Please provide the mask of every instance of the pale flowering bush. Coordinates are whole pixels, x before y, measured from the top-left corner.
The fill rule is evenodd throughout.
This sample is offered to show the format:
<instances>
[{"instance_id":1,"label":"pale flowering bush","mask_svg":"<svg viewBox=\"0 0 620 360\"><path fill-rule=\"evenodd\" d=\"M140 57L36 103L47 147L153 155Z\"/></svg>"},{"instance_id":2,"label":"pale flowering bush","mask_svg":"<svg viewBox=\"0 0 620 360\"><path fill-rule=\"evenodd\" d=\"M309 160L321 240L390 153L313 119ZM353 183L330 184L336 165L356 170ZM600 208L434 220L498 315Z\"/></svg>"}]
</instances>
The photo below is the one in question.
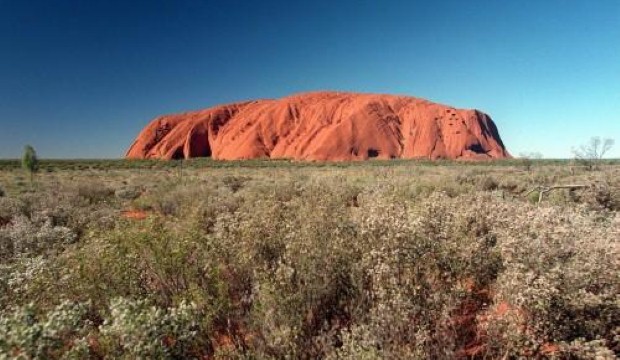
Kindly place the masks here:
<instances>
[{"instance_id":1,"label":"pale flowering bush","mask_svg":"<svg viewBox=\"0 0 620 360\"><path fill-rule=\"evenodd\" d=\"M342 344L327 354L326 359L351 359L372 360L385 358L384 354L370 329L365 325L355 325L350 330L346 330L341 333L341 340ZM415 355L423 356L423 352Z\"/></svg>"},{"instance_id":2,"label":"pale flowering bush","mask_svg":"<svg viewBox=\"0 0 620 360\"><path fill-rule=\"evenodd\" d=\"M10 263L0 264L0 304L4 305L11 302L13 298L20 298L26 295L30 290L34 281L40 277L48 270L49 260L42 256L35 257L25 257L19 258Z\"/></svg>"},{"instance_id":3,"label":"pale flowering bush","mask_svg":"<svg viewBox=\"0 0 620 360\"><path fill-rule=\"evenodd\" d=\"M164 309L153 306L144 300L132 301L118 297L110 303L109 316L99 328L100 342L106 348L108 356L131 359L140 358L182 358L191 356L192 346L198 333L197 310L196 304L181 302L178 306Z\"/></svg>"},{"instance_id":4,"label":"pale flowering bush","mask_svg":"<svg viewBox=\"0 0 620 360\"><path fill-rule=\"evenodd\" d=\"M115 190L114 193L115 197L116 197L123 200L134 200L140 197L143 191L140 187L134 186L125 186Z\"/></svg>"},{"instance_id":5,"label":"pale flowering bush","mask_svg":"<svg viewBox=\"0 0 620 360\"><path fill-rule=\"evenodd\" d=\"M588 205L589 208L596 210L610 210L615 211L620 210L620 180L610 178L596 183L585 192L581 197L581 201Z\"/></svg>"},{"instance_id":6,"label":"pale flowering bush","mask_svg":"<svg viewBox=\"0 0 620 360\"><path fill-rule=\"evenodd\" d=\"M8 197L0 198L0 230L4 227L20 227L25 231L35 232L37 228L68 228L74 235L76 241L91 227L109 228L113 226L114 217L118 213L112 208L113 204L108 202L90 202L82 197L74 185L55 185L52 190L43 188L40 192L29 192L16 197Z\"/></svg>"},{"instance_id":7,"label":"pale flowering bush","mask_svg":"<svg viewBox=\"0 0 620 360\"><path fill-rule=\"evenodd\" d=\"M513 324L504 324L498 329L493 329L493 323L486 324L497 337L505 331L505 326L512 326L520 339L516 353L528 355L551 343L563 345L582 339L586 342L596 340L612 349L618 347L618 339L613 335L617 329L614 320L619 314L617 295L620 291L620 283L617 276L620 271L620 228L615 220L592 213L580 208L574 210L565 208L509 209L505 207L497 213L510 211L510 216L502 219L503 226L496 229L502 239L500 246L505 268L497 280L495 302L506 304L512 314ZM570 347L562 346L562 349L577 349L579 342Z\"/></svg>"},{"instance_id":8,"label":"pale flowering bush","mask_svg":"<svg viewBox=\"0 0 620 360\"><path fill-rule=\"evenodd\" d=\"M574 358L583 359L609 360L618 358L618 350L616 346L615 352L610 348L609 343L603 340L594 340L588 341L582 338L579 338L572 341L571 343L563 345L561 355ZM618 344L618 338L614 341ZM615 332L618 332L617 328Z\"/></svg>"},{"instance_id":9,"label":"pale flowering bush","mask_svg":"<svg viewBox=\"0 0 620 360\"><path fill-rule=\"evenodd\" d=\"M96 204L102 202L109 201L114 194L114 190L106 185L106 184L99 181L93 180L94 181L82 182L78 183L72 190L79 200L84 201L90 205Z\"/></svg>"},{"instance_id":10,"label":"pale flowering bush","mask_svg":"<svg viewBox=\"0 0 620 360\"><path fill-rule=\"evenodd\" d=\"M39 314L33 303L4 313L0 317L0 358L20 358L45 359L62 357L79 359L87 356L89 352L86 339L87 335L93 329L93 324L86 317L88 304L73 303L66 300L44 315Z\"/></svg>"},{"instance_id":11,"label":"pale flowering bush","mask_svg":"<svg viewBox=\"0 0 620 360\"><path fill-rule=\"evenodd\" d=\"M476 301L466 290L463 284L475 274L481 275L472 286L484 286L493 280L500 268L501 262L495 249L495 240L487 237L485 225L464 214L452 213L453 203L447 195L437 193L418 204L404 203L399 199L391 197L389 189L380 189L362 197L359 218L364 251L359 264L365 269L370 285L367 296L373 300L368 313L352 331L343 335L346 341L342 347L362 349L363 353L380 353L382 357L458 357L458 347L463 345L461 330L455 328L454 323L463 301ZM336 352L343 356L341 349Z\"/></svg>"},{"instance_id":12,"label":"pale flowering bush","mask_svg":"<svg viewBox=\"0 0 620 360\"><path fill-rule=\"evenodd\" d=\"M55 251L75 241L76 235L69 228L62 226L54 226L49 218L38 217L32 219L21 215L13 218L10 224L0 228L0 260L9 260L15 257L24 256L35 256L44 254L51 251Z\"/></svg>"},{"instance_id":13,"label":"pale flowering bush","mask_svg":"<svg viewBox=\"0 0 620 360\"><path fill-rule=\"evenodd\" d=\"M256 284L248 295L253 304L251 315L264 337L259 345L268 353L284 356L306 348L305 353L319 356L324 342L330 342L340 324L348 321L357 304L360 288L358 272L353 267L356 257L355 230L351 222L345 220L345 215L352 203L352 195L334 187L309 185L308 189L299 189L300 197L295 198L267 197L241 208L232 221L231 216L220 218L214 230L215 238L224 242L231 242L236 253L248 256L238 259L254 268L253 278Z\"/></svg>"},{"instance_id":14,"label":"pale flowering bush","mask_svg":"<svg viewBox=\"0 0 620 360\"><path fill-rule=\"evenodd\" d=\"M0 228L6 225L11 221L13 217L20 215L24 215L26 211L26 206L23 201L21 201L13 197L0 197Z\"/></svg>"},{"instance_id":15,"label":"pale flowering bush","mask_svg":"<svg viewBox=\"0 0 620 360\"><path fill-rule=\"evenodd\" d=\"M138 358L183 358L192 356L192 350L197 344L196 339L199 329L197 305L184 302L168 309L153 306L142 300L135 301L121 298L112 301L108 309L101 314L92 314L91 303L76 303L65 301L46 313L41 315L33 303L4 312L0 318L0 358L18 358L48 359L53 358L80 359L98 355L109 357L133 359ZM90 319L94 316L97 320L103 317L102 324L98 326Z\"/></svg>"}]
</instances>

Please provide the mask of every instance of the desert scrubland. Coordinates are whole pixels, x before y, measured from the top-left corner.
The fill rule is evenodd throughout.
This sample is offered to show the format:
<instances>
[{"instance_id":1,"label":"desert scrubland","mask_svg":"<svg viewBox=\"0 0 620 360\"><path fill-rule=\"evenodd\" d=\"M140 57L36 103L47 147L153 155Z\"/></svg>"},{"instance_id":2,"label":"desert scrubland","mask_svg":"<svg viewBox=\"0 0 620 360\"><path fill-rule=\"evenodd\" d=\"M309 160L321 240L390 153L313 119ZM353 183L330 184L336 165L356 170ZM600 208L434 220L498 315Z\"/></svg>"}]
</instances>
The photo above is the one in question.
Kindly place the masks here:
<instances>
[{"instance_id":1,"label":"desert scrubland","mask_svg":"<svg viewBox=\"0 0 620 360\"><path fill-rule=\"evenodd\" d=\"M561 161L475 163L392 161L340 164L323 164L255 161L229 163L198 161L43 162L33 181L13 161L0 162L0 358L195 358L248 359L501 358L538 357L582 359L613 358L620 352L620 164L609 162L592 171ZM581 185L585 187L548 189L557 185Z\"/></svg>"}]
</instances>

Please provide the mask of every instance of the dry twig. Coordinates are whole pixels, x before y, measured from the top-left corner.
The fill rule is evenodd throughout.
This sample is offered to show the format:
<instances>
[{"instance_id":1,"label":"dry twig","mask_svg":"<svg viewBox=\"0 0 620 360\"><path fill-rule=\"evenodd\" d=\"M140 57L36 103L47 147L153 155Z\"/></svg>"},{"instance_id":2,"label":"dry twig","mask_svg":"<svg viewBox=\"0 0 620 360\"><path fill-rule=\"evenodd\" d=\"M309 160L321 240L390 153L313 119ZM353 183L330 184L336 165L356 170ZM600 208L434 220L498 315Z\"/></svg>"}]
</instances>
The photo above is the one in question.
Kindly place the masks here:
<instances>
[{"instance_id":1,"label":"dry twig","mask_svg":"<svg viewBox=\"0 0 620 360\"><path fill-rule=\"evenodd\" d=\"M569 185L560 185L546 186L540 185L527 192L524 196L526 197L535 191L539 192L538 204L540 204L545 194L551 191L559 189L569 189L574 190L572 189L587 188L593 185L586 184L573 184Z\"/></svg>"}]
</instances>

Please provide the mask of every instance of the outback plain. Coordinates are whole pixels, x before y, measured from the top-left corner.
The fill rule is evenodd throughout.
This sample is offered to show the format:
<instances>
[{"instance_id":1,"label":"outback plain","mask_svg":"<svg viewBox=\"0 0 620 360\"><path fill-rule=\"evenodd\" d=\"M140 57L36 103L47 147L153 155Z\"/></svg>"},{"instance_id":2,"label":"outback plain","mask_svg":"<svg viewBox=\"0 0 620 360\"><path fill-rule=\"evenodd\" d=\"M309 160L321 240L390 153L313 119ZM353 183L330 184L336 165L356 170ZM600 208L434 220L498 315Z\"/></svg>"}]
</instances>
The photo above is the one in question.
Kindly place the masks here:
<instances>
[{"instance_id":1,"label":"outback plain","mask_svg":"<svg viewBox=\"0 0 620 360\"><path fill-rule=\"evenodd\" d=\"M620 164L616 161L599 162L592 169L567 161L512 159L484 162L392 160L343 163L314 163L262 160L226 162L195 158L187 160L42 161L32 180L16 161L0 161L0 358L181 358L226 359L299 358L354 359L395 358L615 358L619 349L620 237Z\"/></svg>"}]
</instances>

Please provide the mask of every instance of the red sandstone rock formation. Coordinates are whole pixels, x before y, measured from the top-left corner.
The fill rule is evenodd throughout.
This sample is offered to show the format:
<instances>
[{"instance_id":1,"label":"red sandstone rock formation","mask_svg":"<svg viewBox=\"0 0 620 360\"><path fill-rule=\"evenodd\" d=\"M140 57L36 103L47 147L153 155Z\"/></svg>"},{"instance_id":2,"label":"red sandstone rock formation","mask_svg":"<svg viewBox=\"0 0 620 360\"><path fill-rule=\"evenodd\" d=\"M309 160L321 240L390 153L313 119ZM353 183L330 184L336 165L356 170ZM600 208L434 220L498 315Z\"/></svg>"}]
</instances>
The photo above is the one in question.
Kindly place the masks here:
<instances>
[{"instance_id":1,"label":"red sandstone rock formation","mask_svg":"<svg viewBox=\"0 0 620 360\"><path fill-rule=\"evenodd\" d=\"M330 161L364 160L369 158L492 159L509 157L495 125L488 115L476 110L461 110L413 97L333 92L317 92L296 95L274 100L261 100L217 106L203 110L159 117L155 119L142 131L126 153L127 158L147 158L174 159L211 156L215 159L229 160L261 158L277 158Z\"/></svg>"}]
</instances>

